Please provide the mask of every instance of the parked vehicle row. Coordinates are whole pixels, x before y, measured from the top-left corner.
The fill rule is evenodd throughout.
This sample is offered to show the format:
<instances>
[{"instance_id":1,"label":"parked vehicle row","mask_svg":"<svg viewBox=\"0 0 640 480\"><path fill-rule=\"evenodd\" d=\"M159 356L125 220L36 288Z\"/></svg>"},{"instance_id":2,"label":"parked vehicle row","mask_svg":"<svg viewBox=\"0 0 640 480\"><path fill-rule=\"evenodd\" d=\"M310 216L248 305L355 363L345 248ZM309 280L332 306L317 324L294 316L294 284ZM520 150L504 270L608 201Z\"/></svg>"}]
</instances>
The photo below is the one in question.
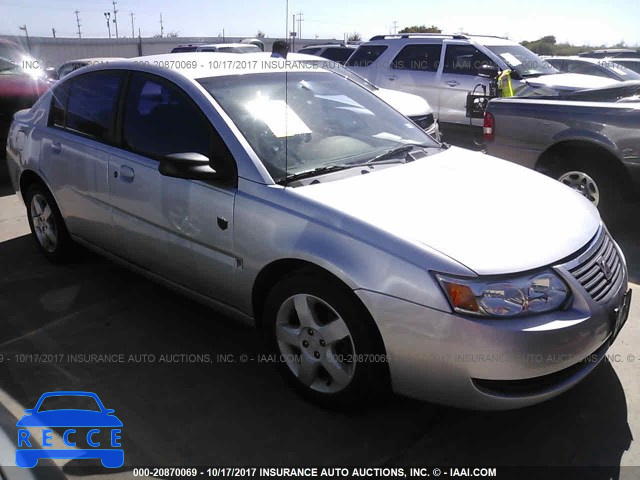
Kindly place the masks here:
<instances>
[{"instance_id":1,"label":"parked vehicle row","mask_svg":"<svg viewBox=\"0 0 640 480\"><path fill-rule=\"evenodd\" d=\"M478 409L509 409L532 404L561 394L589 374L601 361L627 319L631 295L624 257L591 202L555 181L530 170L482 154L440 144L371 91L344 75L295 62L269 62L269 54L246 54L263 68L227 61L222 68L162 69L152 64L177 58L186 62L203 55L230 61L233 57L223 53L190 53L144 57L151 62L121 61L87 67L68 74L30 108L15 114L7 150L12 184L24 201L34 242L46 257L61 262L82 244L160 282L254 324L264 332L284 379L304 396L326 406L360 406L380 398L387 389L419 399ZM525 228L513 228L512 223L524 215L532 218Z\"/></svg>"},{"instance_id":2,"label":"parked vehicle row","mask_svg":"<svg viewBox=\"0 0 640 480\"><path fill-rule=\"evenodd\" d=\"M597 76L619 81L640 80L640 74L620 63L615 59L600 59L588 57L570 56L556 56L554 57L544 57L546 61L561 72L570 73L576 73ZM640 58L637 61L640 66Z\"/></svg>"}]
</instances>

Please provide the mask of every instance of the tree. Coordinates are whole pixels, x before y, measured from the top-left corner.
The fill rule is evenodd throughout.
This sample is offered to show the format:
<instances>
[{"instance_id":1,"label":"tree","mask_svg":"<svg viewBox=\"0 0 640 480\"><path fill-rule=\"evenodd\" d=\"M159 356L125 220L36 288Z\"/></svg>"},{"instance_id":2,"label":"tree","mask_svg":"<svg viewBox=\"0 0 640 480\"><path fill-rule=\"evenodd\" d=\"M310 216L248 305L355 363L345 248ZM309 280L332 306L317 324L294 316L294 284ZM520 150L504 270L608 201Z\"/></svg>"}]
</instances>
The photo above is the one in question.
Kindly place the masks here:
<instances>
[{"instance_id":1,"label":"tree","mask_svg":"<svg viewBox=\"0 0 640 480\"><path fill-rule=\"evenodd\" d=\"M259 30L258 31L255 37L259 39L265 38L266 36L266 35L263 31Z\"/></svg>"},{"instance_id":2,"label":"tree","mask_svg":"<svg viewBox=\"0 0 640 480\"><path fill-rule=\"evenodd\" d=\"M424 24L419 26L415 25L410 27L406 27L399 31L399 33L440 33L443 31L434 25L427 27Z\"/></svg>"},{"instance_id":3,"label":"tree","mask_svg":"<svg viewBox=\"0 0 640 480\"><path fill-rule=\"evenodd\" d=\"M361 34L357 32L352 32L354 33L349 34L347 38L347 41L354 42L362 41L362 37Z\"/></svg>"}]
</instances>

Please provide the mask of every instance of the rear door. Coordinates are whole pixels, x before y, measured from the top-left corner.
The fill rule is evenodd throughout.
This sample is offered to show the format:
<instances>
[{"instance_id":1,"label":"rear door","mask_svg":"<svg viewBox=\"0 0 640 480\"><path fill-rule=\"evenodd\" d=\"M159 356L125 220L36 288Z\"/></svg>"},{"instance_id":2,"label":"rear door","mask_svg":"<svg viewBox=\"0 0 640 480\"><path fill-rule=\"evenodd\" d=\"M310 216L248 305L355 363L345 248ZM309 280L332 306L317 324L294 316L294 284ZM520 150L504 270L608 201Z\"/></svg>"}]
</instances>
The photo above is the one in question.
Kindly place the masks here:
<instances>
[{"instance_id":1,"label":"rear door","mask_svg":"<svg viewBox=\"0 0 640 480\"><path fill-rule=\"evenodd\" d=\"M209 121L200 109L181 88L163 78L149 74L136 72L131 75L121 121L121 151L109 157L110 196L113 207L113 220L115 231L121 238L117 254L137 265L207 296L221 300L230 298L233 273L238 265L233 252L233 211L236 189L233 180L224 184L166 177L158 173L159 160L168 154L194 152L228 159L228 171L234 170L230 153Z\"/></svg>"},{"instance_id":2,"label":"rear door","mask_svg":"<svg viewBox=\"0 0 640 480\"><path fill-rule=\"evenodd\" d=\"M437 76L441 58L442 44L438 43L420 43L404 45L390 63L388 73L380 79L379 86L386 88L395 89L421 96L427 100L433 109L437 112L438 98Z\"/></svg>"},{"instance_id":3,"label":"rear door","mask_svg":"<svg viewBox=\"0 0 640 480\"><path fill-rule=\"evenodd\" d=\"M489 82L487 78L478 76L477 71L483 65L496 65L491 59L473 45L457 40L444 40L445 53L443 63L438 83L439 95L439 102L438 117L441 122L464 124L469 124L469 120L466 116L466 100L467 94L475 90L476 93L482 93L482 85L488 90ZM482 125L482 119L474 119L473 125Z\"/></svg>"},{"instance_id":4,"label":"rear door","mask_svg":"<svg viewBox=\"0 0 640 480\"><path fill-rule=\"evenodd\" d=\"M124 71L108 70L83 74L62 83L54 89L48 124L42 143L41 167L51 187L71 233L102 247L108 244L112 234L108 179L108 156L113 144L117 105L124 78Z\"/></svg>"}]
</instances>

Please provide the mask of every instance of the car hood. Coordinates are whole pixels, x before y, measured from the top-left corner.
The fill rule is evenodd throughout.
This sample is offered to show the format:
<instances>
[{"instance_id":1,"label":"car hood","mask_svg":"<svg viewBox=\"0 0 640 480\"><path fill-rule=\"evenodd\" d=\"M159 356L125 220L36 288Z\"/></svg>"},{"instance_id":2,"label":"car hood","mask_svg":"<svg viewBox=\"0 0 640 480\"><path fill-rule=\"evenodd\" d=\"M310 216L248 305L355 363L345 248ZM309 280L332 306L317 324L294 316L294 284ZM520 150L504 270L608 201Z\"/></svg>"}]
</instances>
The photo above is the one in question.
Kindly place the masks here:
<instances>
[{"instance_id":1,"label":"car hood","mask_svg":"<svg viewBox=\"0 0 640 480\"><path fill-rule=\"evenodd\" d=\"M117 417L100 412L95 411L77 410L52 410L23 416L17 423L17 427L121 427L122 423Z\"/></svg>"},{"instance_id":2,"label":"car hood","mask_svg":"<svg viewBox=\"0 0 640 480\"><path fill-rule=\"evenodd\" d=\"M544 86L565 89L579 89L596 88L618 84L617 80L597 76L571 73L560 73L558 74L542 75L542 76L526 79L526 83L533 87L540 86Z\"/></svg>"},{"instance_id":3,"label":"car hood","mask_svg":"<svg viewBox=\"0 0 640 480\"><path fill-rule=\"evenodd\" d=\"M436 249L481 275L521 272L552 264L576 252L597 234L600 224L599 212L585 198L562 184L531 170L484 154L452 147L445 151L414 162L387 168L368 174L296 188L296 193L351 216L398 237Z\"/></svg>"},{"instance_id":4,"label":"car hood","mask_svg":"<svg viewBox=\"0 0 640 480\"><path fill-rule=\"evenodd\" d=\"M427 101L423 98L417 95L389 89L379 88L374 93L380 98L404 115L408 117L421 116L427 115L433 113L433 110Z\"/></svg>"}]
</instances>

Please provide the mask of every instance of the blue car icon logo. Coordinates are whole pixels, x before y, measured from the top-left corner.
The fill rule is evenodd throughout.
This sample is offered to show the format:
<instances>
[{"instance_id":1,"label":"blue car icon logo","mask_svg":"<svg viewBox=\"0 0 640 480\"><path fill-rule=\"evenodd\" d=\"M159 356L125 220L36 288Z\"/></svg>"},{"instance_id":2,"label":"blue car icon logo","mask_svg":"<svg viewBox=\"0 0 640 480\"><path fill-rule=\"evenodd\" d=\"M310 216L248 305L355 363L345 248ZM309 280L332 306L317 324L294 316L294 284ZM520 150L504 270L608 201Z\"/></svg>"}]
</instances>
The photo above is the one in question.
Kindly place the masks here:
<instances>
[{"instance_id":1,"label":"blue car icon logo","mask_svg":"<svg viewBox=\"0 0 640 480\"><path fill-rule=\"evenodd\" d=\"M105 468L120 468L124 462L124 453L120 443L122 423L114 414L114 410L106 409L99 398L95 393L76 391L47 392L42 395L33 409L25 410L25 415L17 422L18 432L18 447L16 451L16 466L26 468L36 467L39 459L100 459ZM52 428L61 429L62 435L55 434Z\"/></svg>"}]
</instances>

